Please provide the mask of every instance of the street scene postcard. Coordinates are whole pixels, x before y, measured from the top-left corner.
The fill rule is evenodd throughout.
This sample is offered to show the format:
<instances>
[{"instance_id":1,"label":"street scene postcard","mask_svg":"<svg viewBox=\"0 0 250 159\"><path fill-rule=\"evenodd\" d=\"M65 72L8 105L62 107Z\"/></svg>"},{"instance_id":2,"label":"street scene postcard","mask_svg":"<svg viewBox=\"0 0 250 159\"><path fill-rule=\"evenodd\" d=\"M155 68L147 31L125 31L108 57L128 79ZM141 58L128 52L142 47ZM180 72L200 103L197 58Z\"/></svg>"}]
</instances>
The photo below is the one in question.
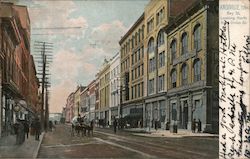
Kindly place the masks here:
<instances>
[{"instance_id":1,"label":"street scene postcard","mask_svg":"<svg viewBox=\"0 0 250 159\"><path fill-rule=\"evenodd\" d=\"M0 0L0 158L6 159L13 158L61 158L150 159L250 159L250 14L250 0L244 0Z\"/></svg>"}]
</instances>

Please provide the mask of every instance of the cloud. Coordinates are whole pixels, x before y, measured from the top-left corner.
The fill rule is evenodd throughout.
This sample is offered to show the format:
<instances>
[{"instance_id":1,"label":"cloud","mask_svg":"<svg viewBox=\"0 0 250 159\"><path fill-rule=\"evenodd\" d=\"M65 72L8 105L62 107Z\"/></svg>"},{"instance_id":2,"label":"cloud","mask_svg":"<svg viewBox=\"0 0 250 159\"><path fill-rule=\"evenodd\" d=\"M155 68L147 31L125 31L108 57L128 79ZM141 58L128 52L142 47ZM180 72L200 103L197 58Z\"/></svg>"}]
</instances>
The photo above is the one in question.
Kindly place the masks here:
<instances>
[{"instance_id":1,"label":"cloud","mask_svg":"<svg viewBox=\"0 0 250 159\"><path fill-rule=\"evenodd\" d=\"M83 38L85 34L86 29L88 28L88 23L87 21L83 16L75 17L70 16L71 13L75 11L77 7L73 1L45 1L47 2L41 1L34 1L34 7L30 7L29 11L30 13L31 24L33 29L32 30L32 34L51 34L55 36L53 36L48 37L51 41L62 37L63 36L72 40ZM65 6L67 6L67 9L65 9ZM75 27L80 27L78 28L73 28ZM42 28L47 28L45 29L40 29ZM38 6L40 7L35 7Z\"/></svg>"},{"instance_id":2,"label":"cloud","mask_svg":"<svg viewBox=\"0 0 250 159\"><path fill-rule=\"evenodd\" d=\"M68 95L75 89L77 84L88 85L90 81L94 79L95 75L98 71L102 64L105 57L110 58L119 51L119 41L121 36L127 30L124 26L122 22L118 21L113 21L110 23L105 23L100 25L96 27L91 30L89 39L93 42L93 45L88 45L82 48L78 53L74 47L70 49L65 48L57 51L54 57L53 63L51 67L51 72L53 76L53 80L59 82L53 82L54 87L52 87L52 91L51 104L54 108L50 111L62 110L62 106L64 106ZM72 25L78 23L76 19L71 21ZM59 43L63 45L63 41ZM90 80L91 76L93 78Z\"/></svg>"},{"instance_id":3,"label":"cloud","mask_svg":"<svg viewBox=\"0 0 250 159\"><path fill-rule=\"evenodd\" d=\"M88 81L90 76L94 76L97 71L97 67L94 59L91 59L91 56L87 56L87 54L79 54L75 53L72 49L70 50L59 50L57 54L54 57L53 63L52 63L51 67L51 71L53 82L51 90L52 94L50 104L52 106L50 110L53 112L60 112L65 104L67 98L70 93L75 89L77 84L83 84L87 85L89 81ZM95 49L90 49L87 53L94 53L98 51ZM82 81L78 83L77 81Z\"/></svg>"},{"instance_id":4,"label":"cloud","mask_svg":"<svg viewBox=\"0 0 250 159\"><path fill-rule=\"evenodd\" d=\"M105 23L100 25L92 30L90 39L91 39L98 48L102 48L104 52L105 52L109 55L113 55L117 52L119 51L119 41L121 37L125 32L127 29L121 21L115 20L117 21L113 21L110 23Z\"/></svg>"}]
</instances>

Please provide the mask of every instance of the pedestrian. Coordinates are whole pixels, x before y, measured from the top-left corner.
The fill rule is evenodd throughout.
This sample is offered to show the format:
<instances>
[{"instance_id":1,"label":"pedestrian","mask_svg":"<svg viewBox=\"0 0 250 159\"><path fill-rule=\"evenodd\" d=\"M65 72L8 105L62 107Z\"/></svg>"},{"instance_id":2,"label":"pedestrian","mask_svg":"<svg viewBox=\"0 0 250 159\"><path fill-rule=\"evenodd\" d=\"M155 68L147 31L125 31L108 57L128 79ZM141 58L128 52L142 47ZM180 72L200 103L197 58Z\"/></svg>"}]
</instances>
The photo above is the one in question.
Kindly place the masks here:
<instances>
[{"instance_id":1,"label":"pedestrian","mask_svg":"<svg viewBox=\"0 0 250 159\"><path fill-rule=\"evenodd\" d=\"M196 119L193 119L192 124L192 132L195 133L196 129Z\"/></svg>"},{"instance_id":2,"label":"pedestrian","mask_svg":"<svg viewBox=\"0 0 250 159\"><path fill-rule=\"evenodd\" d=\"M154 120L155 128L156 131L158 129L158 125L157 120Z\"/></svg>"},{"instance_id":3,"label":"pedestrian","mask_svg":"<svg viewBox=\"0 0 250 159\"><path fill-rule=\"evenodd\" d=\"M36 118L35 121L35 140L38 140L39 142L39 139L41 131L41 124L38 118Z\"/></svg>"},{"instance_id":4,"label":"pedestrian","mask_svg":"<svg viewBox=\"0 0 250 159\"><path fill-rule=\"evenodd\" d=\"M28 121L25 120L23 123L24 125L24 131L27 137L28 140L29 134L29 125Z\"/></svg>"},{"instance_id":5,"label":"pedestrian","mask_svg":"<svg viewBox=\"0 0 250 159\"><path fill-rule=\"evenodd\" d=\"M201 122L199 118L198 120L198 133L202 132L201 131Z\"/></svg>"},{"instance_id":6,"label":"pedestrian","mask_svg":"<svg viewBox=\"0 0 250 159\"><path fill-rule=\"evenodd\" d=\"M49 124L49 130L52 131L53 125L52 121L50 119Z\"/></svg>"},{"instance_id":7,"label":"pedestrian","mask_svg":"<svg viewBox=\"0 0 250 159\"><path fill-rule=\"evenodd\" d=\"M16 128L16 133L17 131L16 138L16 144L20 144L19 145L23 143L24 141L25 135L24 131L24 127L20 119L17 119Z\"/></svg>"},{"instance_id":8,"label":"pedestrian","mask_svg":"<svg viewBox=\"0 0 250 159\"><path fill-rule=\"evenodd\" d=\"M115 119L113 123L114 129L114 133L116 133L117 125L117 120Z\"/></svg>"}]
</instances>

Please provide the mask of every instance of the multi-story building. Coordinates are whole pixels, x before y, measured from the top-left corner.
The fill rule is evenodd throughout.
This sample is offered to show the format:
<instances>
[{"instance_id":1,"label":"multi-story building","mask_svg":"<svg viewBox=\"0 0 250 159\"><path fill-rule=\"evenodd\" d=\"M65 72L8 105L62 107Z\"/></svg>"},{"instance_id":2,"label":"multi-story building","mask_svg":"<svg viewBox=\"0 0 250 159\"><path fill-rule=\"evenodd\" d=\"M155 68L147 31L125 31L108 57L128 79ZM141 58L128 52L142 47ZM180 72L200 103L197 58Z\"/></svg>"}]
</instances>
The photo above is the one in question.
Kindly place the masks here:
<instances>
[{"instance_id":1,"label":"multi-story building","mask_svg":"<svg viewBox=\"0 0 250 159\"><path fill-rule=\"evenodd\" d=\"M39 81L37 77L36 76L36 72L34 60L32 55L30 55L29 66L29 94L28 105L30 105L31 109L33 112L37 112L37 107L39 107L39 103L38 105L39 100L38 95Z\"/></svg>"},{"instance_id":2,"label":"multi-story building","mask_svg":"<svg viewBox=\"0 0 250 159\"><path fill-rule=\"evenodd\" d=\"M112 126L113 124L114 119L119 117L120 111L120 107L119 109L120 103L120 55L118 52L110 61L110 98L110 102L109 107L110 105L109 114L109 122Z\"/></svg>"},{"instance_id":3,"label":"multi-story building","mask_svg":"<svg viewBox=\"0 0 250 159\"><path fill-rule=\"evenodd\" d=\"M145 89L145 99L144 120L143 122L145 127L154 127L156 123L160 121L163 126L165 122L166 110L166 106L165 102L166 100L167 83L166 68L167 70L166 63L167 63L166 56L167 53L166 48L166 36L164 32L163 28L167 25L168 21L169 12L168 1L157 1L153 0L147 5L144 12L145 14L145 24L146 28L145 33L145 38L144 42L145 46L145 54L144 58L145 68L145 72L144 81L146 86Z\"/></svg>"},{"instance_id":4,"label":"multi-story building","mask_svg":"<svg viewBox=\"0 0 250 159\"><path fill-rule=\"evenodd\" d=\"M178 123L179 128L186 128L191 126L191 116L188 120L184 112L189 111L186 107L192 105L186 101L179 102L182 91L189 92L189 97L192 94L189 88L183 87L181 92L179 89L172 89L172 87L180 87L180 72L185 71L183 83L188 83L187 86L191 82L189 78L194 74L191 70L192 65L187 61L190 66L186 65L182 70L178 60L185 56L178 52L185 49L184 53L190 51L192 43L189 41L193 40L192 24L188 25L186 29L190 31L183 35L184 37L183 46L178 44L182 44L181 40L171 43L171 47L169 46L172 41L172 36L179 40L182 35L173 32L177 30L180 32L182 27L187 25L186 23L193 23L190 19L199 17L201 11L197 9L199 2L195 0L188 1L188 0L177 1L151 0L145 8L144 12L135 23L122 38L119 43L121 47L120 53L121 57L121 70L122 100L122 117L133 127L137 127L137 122L143 120L142 124L146 127L161 127L165 129L166 123ZM211 88L208 94L204 88L202 95L207 100L202 103L204 106L202 110L207 116L202 115L204 119L202 119L203 124L203 130L212 130L204 127L212 127L218 122L217 113L211 107L216 106L216 100L211 104L212 94L218 93L216 81L213 77L215 73L211 74L203 73L205 81L205 88ZM204 44L208 45L208 41L205 37L212 39L207 35L217 29L211 29L210 31L195 33L196 36L203 34L199 39L194 42L196 46L198 41L204 40ZM214 25L218 24L218 14L214 14L214 21L206 19L206 24L211 23ZM206 57L217 61L212 64L216 64L218 60L216 56L214 51L213 58ZM209 4L205 1L201 3L207 10ZM214 43L216 48L217 41L215 40L209 45L209 49ZM186 21L175 25L181 20L177 18L186 19ZM196 105L200 105L201 101L195 100ZM195 113L193 118L202 118ZM207 64L203 63L205 68L208 68ZM200 65L199 61L196 66L197 67ZM195 71L200 71L196 67ZM213 117L210 113L215 113ZM202 111L197 109L197 112ZM205 14L211 15L206 12ZM172 30L165 28L171 28ZM188 59L186 57L184 61ZM197 59L204 60L202 58ZM176 103L176 105L170 103ZM193 112L195 107L193 106ZM208 104L211 106L206 106Z\"/></svg>"},{"instance_id":5,"label":"multi-story building","mask_svg":"<svg viewBox=\"0 0 250 159\"><path fill-rule=\"evenodd\" d=\"M81 102L81 97L80 99L81 92L87 87L79 85L74 93L74 116L78 116L81 112L80 104Z\"/></svg>"},{"instance_id":6,"label":"multi-story building","mask_svg":"<svg viewBox=\"0 0 250 159\"><path fill-rule=\"evenodd\" d=\"M102 122L105 125L109 125L109 120L108 122L109 116L109 110L110 98L109 100L110 92L110 65L109 63L105 58L104 63L101 69L98 73L99 76L98 77L100 81L99 82L99 93L100 97L99 102L99 108L98 110L100 114L99 113L99 118Z\"/></svg>"},{"instance_id":7,"label":"multi-story building","mask_svg":"<svg viewBox=\"0 0 250 159\"><path fill-rule=\"evenodd\" d=\"M89 85L88 88L89 86L89 120L91 121L95 119L95 114L96 98L96 84L94 79Z\"/></svg>"},{"instance_id":8,"label":"multi-story building","mask_svg":"<svg viewBox=\"0 0 250 159\"><path fill-rule=\"evenodd\" d=\"M167 34L167 48L168 52L167 77L169 77L168 83L167 104L167 108L169 109L169 113L167 113L167 120L172 123L175 121L178 123L178 127L190 130L193 119L199 120L200 118L202 125L202 130L209 132L218 132L218 55L218 34L219 22L217 5L215 1L197 1L182 14L177 17L166 26L165 30Z\"/></svg>"},{"instance_id":9,"label":"multi-story building","mask_svg":"<svg viewBox=\"0 0 250 159\"><path fill-rule=\"evenodd\" d=\"M122 101L121 106L121 112L122 116L121 117L125 119L132 127L136 126L138 121L143 120L143 108L144 100L143 102L144 90L144 67L145 69L144 60L144 34L145 30L144 17L144 12L140 17L124 36L122 38L119 42L121 49L120 51L121 65L121 86L122 91L121 100Z\"/></svg>"},{"instance_id":10,"label":"multi-story building","mask_svg":"<svg viewBox=\"0 0 250 159\"><path fill-rule=\"evenodd\" d=\"M30 54L30 24L29 15L26 7L24 6L13 5L12 3L0 2L0 43L1 65L1 97L0 129L0 133L7 135L11 132L11 125L15 122L16 118L24 118L28 119L33 114L38 101L38 81L36 77L36 73L33 59Z\"/></svg>"},{"instance_id":11,"label":"multi-story building","mask_svg":"<svg viewBox=\"0 0 250 159\"><path fill-rule=\"evenodd\" d=\"M66 117L65 121L68 123L70 123L72 119L74 116L74 92L70 93L70 94L67 99L66 106Z\"/></svg>"},{"instance_id":12,"label":"multi-story building","mask_svg":"<svg viewBox=\"0 0 250 159\"><path fill-rule=\"evenodd\" d=\"M100 98L99 83L100 85L99 73L97 73L95 77L96 77L95 82L95 99L96 97L95 104L95 118L96 122L95 122L97 125L99 118L100 120L100 116L98 115L100 115L99 111L100 109L99 110L100 106L99 102L100 104L99 100L100 102Z\"/></svg>"},{"instance_id":13,"label":"multi-story building","mask_svg":"<svg viewBox=\"0 0 250 159\"><path fill-rule=\"evenodd\" d=\"M166 73L166 37L163 29L167 24L169 15L173 16L175 13L168 12L168 9L176 3L180 6L183 3L175 2L171 2L171 6L168 1L158 0L152 0L146 7L143 13L129 30L122 38L119 42L121 46L121 73L122 85L126 88L123 88L122 103L122 112L123 118L128 117L135 122L130 121L131 126L137 126L139 121L143 125L147 127L154 126L155 122L153 121L161 121L163 125L165 121L166 107L165 103L166 99L167 84ZM178 10L177 6L174 10Z\"/></svg>"},{"instance_id":14,"label":"multi-story building","mask_svg":"<svg viewBox=\"0 0 250 159\"><path fill-rule=\"evenodd\" d=\"M88 120L89 118L89 111L90 107L89 92L89 87L87 86L80 94L80 114L81 114L87 118Z\"/></svg>"}]
</instances>

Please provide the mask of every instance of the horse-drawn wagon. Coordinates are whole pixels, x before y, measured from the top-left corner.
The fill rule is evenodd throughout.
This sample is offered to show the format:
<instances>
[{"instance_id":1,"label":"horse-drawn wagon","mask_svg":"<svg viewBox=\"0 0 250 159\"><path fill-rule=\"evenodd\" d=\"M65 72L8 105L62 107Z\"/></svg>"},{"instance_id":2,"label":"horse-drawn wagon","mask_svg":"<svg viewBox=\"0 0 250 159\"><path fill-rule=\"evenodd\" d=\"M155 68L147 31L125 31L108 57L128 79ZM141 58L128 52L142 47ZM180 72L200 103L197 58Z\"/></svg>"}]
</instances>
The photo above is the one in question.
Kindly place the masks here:
<instances>
[{"instance_id":1,"label":"horse-drawn wagon","mask_svg":"<svg viewBox=\"0 0 250 159\"><path fill-rule=\"evenodd\" d=\"M91 122L87 121L84 117L74 117L72 120L71 125L72 123L71 134L73 136L75 136L75 134L78 136L86 136L88 133L88 136L93 136L93 131L94 123L93 119Z\"/></svg>"}]
</instances>

